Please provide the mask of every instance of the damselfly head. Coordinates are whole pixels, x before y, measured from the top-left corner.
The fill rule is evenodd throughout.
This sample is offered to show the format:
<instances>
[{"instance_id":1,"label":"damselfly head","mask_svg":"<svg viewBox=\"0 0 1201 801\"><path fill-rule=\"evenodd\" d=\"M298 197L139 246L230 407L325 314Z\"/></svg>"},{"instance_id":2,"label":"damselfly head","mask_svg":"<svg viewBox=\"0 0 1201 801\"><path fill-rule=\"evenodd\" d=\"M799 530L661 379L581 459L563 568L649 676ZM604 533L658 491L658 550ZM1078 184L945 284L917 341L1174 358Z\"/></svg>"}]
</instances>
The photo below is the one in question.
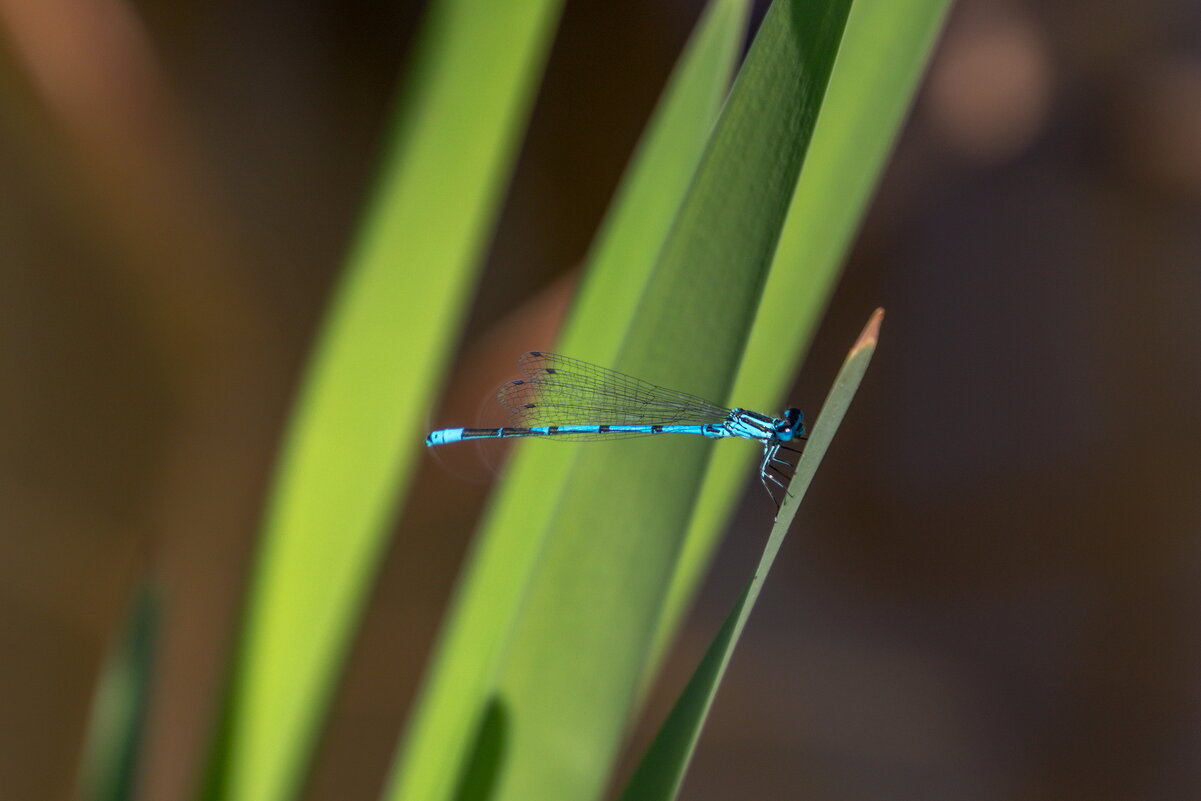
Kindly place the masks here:
<instances>
[{"instance_id":1,"label":"damselfly head","mask_svg":"<svg viewBox=\"0 0 1201 801\"><path fill-rule=\"evenodd\" d=\"M782 417L776 421L775 435L781 442L787 442L806 433L803 423L803 414L798 408L790 408L785 411Z\"/></svg>"}]
</instances>

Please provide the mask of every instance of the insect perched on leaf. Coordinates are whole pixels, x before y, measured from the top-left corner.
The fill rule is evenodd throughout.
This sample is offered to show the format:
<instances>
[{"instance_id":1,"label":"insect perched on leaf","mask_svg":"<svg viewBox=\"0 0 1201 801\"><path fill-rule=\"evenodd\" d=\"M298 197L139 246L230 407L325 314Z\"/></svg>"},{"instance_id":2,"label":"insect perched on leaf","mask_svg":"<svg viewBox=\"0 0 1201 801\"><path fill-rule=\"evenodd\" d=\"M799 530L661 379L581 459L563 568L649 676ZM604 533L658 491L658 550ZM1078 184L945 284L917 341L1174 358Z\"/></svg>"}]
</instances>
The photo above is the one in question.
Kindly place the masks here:
<instances>
[{"instance_id":1,"label":"insect perched on leaf","mask_svg":"<svg viewBox=\"0 0 1201 801\"><path fill-rule=\"evenodd\" d=\"M805 438L802 411L790 407L778 418L744 409L731 409L690 394L664 388L630 376L557 354L532 350L519 358L518 365L524 377L507 382L498 392L498 400L509 412L509 424L500 428L451 428L430 432L425 441L428 447L470 440L534 437L574 441L590 441L665 434L686 434L718 439L735 437L755 440L764 445L759 478L779 509L771 484L786 490L785 486L772 471L788 476L780 466L792 466L778 455L780 450L799 452L784 443Z\"/></svg>"}]
</instances>

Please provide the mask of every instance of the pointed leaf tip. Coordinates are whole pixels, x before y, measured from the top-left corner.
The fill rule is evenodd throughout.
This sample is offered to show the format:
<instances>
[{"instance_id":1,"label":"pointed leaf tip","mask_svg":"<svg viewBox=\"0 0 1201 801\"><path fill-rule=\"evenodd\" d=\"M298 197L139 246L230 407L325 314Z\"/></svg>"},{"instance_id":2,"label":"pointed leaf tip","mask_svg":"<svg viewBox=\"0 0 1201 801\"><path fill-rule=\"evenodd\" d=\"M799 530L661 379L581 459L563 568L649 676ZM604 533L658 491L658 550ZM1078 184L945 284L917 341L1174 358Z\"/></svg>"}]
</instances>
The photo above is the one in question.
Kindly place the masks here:
<instances>
[{"instance_id":1,"label":"pointed leaf tip","mask_svg":"<svg viewBox=\"0 0 1201 801\"><path fill-rule=\"evenodd\" d=\"M858 338L851 349L848 358L853 357L865 348L874 348L877 343L880 329L885 312L881 306L875 310L865 325Z\"/></svg>"}]
</instances>

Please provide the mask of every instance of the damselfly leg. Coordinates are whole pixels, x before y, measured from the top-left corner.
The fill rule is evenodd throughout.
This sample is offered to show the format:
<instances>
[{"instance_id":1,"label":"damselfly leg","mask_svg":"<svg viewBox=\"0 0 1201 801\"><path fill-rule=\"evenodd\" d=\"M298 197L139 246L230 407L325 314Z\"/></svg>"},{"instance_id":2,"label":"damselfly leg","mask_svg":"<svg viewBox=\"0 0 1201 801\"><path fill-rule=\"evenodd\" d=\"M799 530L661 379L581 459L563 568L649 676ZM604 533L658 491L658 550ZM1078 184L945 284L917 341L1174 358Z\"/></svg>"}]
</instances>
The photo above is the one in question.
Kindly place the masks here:
<instances>
[{"instance_id":1,"label":"damselfly leg","mask_svg":"<svg viewBox=\"0 0 1201 801\"><path fill-rule=\"evenodd\" d=\"M779 450L784 449L799 453L796 449L788 448L781 443L776 442L765 446L763 459L760 466L760 474L761 482L776 508L776 515L778 516L782 502L775 494L770 485L771 483L783 490L786 495L791 496L786 484L779 479L791 480L795 468L791 463L776 456ZM776 475L768 471L775 471Z\"/></svg>"}]
</instances>

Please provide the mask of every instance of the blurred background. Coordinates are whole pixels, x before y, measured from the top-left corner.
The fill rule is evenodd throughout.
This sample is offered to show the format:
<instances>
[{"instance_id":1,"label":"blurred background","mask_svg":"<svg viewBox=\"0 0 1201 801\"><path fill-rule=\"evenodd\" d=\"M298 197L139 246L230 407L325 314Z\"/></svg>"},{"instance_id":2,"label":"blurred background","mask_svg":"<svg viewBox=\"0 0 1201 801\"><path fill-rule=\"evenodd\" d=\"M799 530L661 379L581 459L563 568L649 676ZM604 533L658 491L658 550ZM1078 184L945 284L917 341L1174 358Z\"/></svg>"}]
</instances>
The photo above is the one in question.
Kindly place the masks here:
<instances>
[{"instance_id":1,"label":"blurred background","mask_svg":"<svg viewBox=\"0 0 1201 801\"><path fill-rule=\"evenodd\" d=\"M1194 799L1201 794L1201 322L1201 7L1195 1L959 0L791 400L815 411L848 346L874 306L888 308L881 347L744 636L684 789L684 799ZM70 799L99 667L136 591L148 578L163 604L141 798L186 799L199 769L273 459L291 397L370 185L394 92L423 3L0 0L0 784L7 799ZM473 414L523 350L551 345L579 263L671 64L703 4L698 0L569 1L458 358L452 406L431 389L431 422ZM427 458L397 531L313 769L307 799L375 799L488 483ZM665 711L754 565L771 507L748 475L748 495L649 708L652 723Z\"/></svg>"}]
</instances>

